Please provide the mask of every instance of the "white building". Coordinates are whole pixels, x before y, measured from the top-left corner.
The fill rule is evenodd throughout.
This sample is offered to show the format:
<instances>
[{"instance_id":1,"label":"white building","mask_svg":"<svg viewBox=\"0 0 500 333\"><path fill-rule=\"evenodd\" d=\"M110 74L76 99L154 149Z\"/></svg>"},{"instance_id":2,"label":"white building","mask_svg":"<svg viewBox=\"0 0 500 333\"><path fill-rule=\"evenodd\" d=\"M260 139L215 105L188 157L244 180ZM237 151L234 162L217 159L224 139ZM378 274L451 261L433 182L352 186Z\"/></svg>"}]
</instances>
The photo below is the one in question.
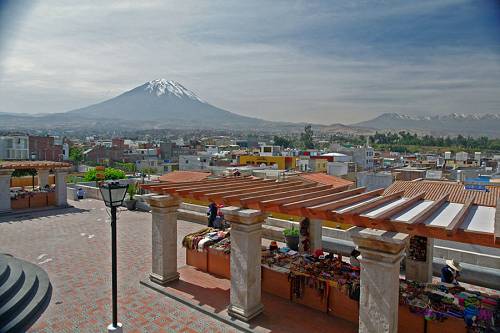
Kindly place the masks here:
<instances>
[{"instance_id":1,"label":"white building","mask_svg":"<svg viewBox=\"0 0 500 333\"><path fill-rule=\"evenodd\" d=\"M363 146L363 147L354 148L352 158L354 162L360 166L362 170L369 170L373 169L374 163L374 151L372 147L367 147Z\"/></svg>"},{"instance_id":2,"label":"white building","mask_svg":"<svg viewBox=\"0 0 500 333\"><path fill-rule=\"evenodd\" d=\"M297 169L302 172L306 172L310 170L309 164L310 160L310 158L306 156L302 156L298 159L297 160Z\"/></svg>"},{"instance_id":3,"label":"white building","mask_svg":"<svg viewBox=\"0 0 500 333\"><path fill-rule=\"evenodd\" d=\"M213 165L213 161L214 157L207 155L179 155L179 171L189 171L206 170Z\"/></svg>"},{"instance_id":4,"label":"white building","mask_svg":"<svg viewBox=\"0 0 500 333\"><path fill-rule=\"evenodd\" d=\"M350 162L352 159L352 157L348 155L336 152L330 152L332 153L327 153L320 155L323 157L331 157L333 160L333 162Z\"/></svg>"},{"instance_id":5,"label":"white building","mask_svg":"<svg viewBox=\"0 0 500 333\"><path fill-rule=\"evenodd\" d=\"M475 152L474 155L474 160L478 162L482 161L481 160L482 155L481 152Z\"/></svg>"},{"instance_id":6,"label":"white building","mask_svg":"<svg viewBox=\"0 0 500 333\"><path fill-rule=\"evenodd\" d=\"M388 188L392 184L394 179L393 175L389 172L380 172L376 173L370 172L359 172L356 176L357 183L357 187L366 187L366 190L369 191L378 189L383 188Z\"/></svg>"},{"instance_id":7,"label":"white building","mask_svg":"<svg viewBox=\"0 0 500 333\"><path fill-rule=\"evenodd\" d=\"M219 153L219 149L218 146L214 145L206 145L205 148L206 153L209 155L217 155Z\"/></svg>"},{"instance_id":8,"label":"white building","mask_svg":"<svg viewBox=\"0 0 500 333\"><path fill-rule=\"evenodd\" d=\"M444 153L444 159L446 160L450 160L453 158L451 157L452 153L448 151Z\"/></svg>"},{"instance_id":9,"label":"white building","mask_svg":"<svg viewBox=\"0 0 500 333\"><path fill-rule=\"evenodd\" d=\"M29 159L29 137L26 135L11 135L9 136L0 136L0 160L24 160Z\"/></svg>"},{"instance_id":10,"label":"white building","mask_svg":"<svg viewBox=\"0 0 500 333\"><path fill-rule=\"evenodd\" d=\"M465 162L468 160L468 153L463 151L461 152L457 152L455 156L455 159L456 161Z\"/></svg>"},{"instance_id":11,"label":"white building","mask_svg":"<svg viewBox=\"0 0 500 333\"><path fill-rule=\"evenodd\" d=\"M260 151L259 155L262 156L279 156L281 153L281 147L279 146L261 145L260 147Z\"/></svg>"},{"instance_id":12,"label":"white building","mask_svg":"<svg viewBox=\"0 0 500 333\"><path fill-rule=\"evenodd\" d=\"M347 175L348 173L348 163L344 162L328 162L327 169L327 174L329 175L336 176L340 176Z\"/></svg>"}]
</instances>

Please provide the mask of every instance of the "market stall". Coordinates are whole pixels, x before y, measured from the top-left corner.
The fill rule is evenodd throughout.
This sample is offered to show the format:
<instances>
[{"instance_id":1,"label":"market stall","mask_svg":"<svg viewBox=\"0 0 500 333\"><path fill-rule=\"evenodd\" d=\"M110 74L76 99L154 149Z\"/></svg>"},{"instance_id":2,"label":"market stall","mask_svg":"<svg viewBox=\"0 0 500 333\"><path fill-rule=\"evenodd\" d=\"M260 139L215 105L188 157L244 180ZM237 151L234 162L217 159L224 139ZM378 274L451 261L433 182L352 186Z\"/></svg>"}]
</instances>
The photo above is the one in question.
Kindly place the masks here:
<instances>
[{"instance_id":1,"label":"market stall","mask_svg":"<svg viewBox=\"0 0 500 333\"><path fill-rule=\"evenodd\" d=\"M226 205L223 211L231 224L231 250L229 260L231 279L231 294L227 314L247 322L263 311L260 292L268 284L255 277L268 275L260 260L262 224L268 213L281 213L302 216L309 219L313 226L317 226L314 222L324 219L357 226L348 232L361 253L359 317L359 332L396 332L402 321L398 321L398 308L409 309L402 316L415 316L405 304L399 306L399 267L412 237L419 236L412 243L413 251L408 260L415 266L415 275L427 279L432 265L432 238L500 248L500 224L495 216L500 207L493 193L471 194L458 187L451 192L435 194L429 190L407 191L403 189L387 194L381 189L370 191L360 188L345 191L306 184L291 180L276 182L241 177L228 179L224 178L180 184L163 183L144 187L154 194L150 197L154 236L151 280L163 283L179 277L176 268L175 238L169 238L176 230L176 214L174 210L184 198L209 201ZM321 308L326 301L328 312L330 299L331 284L325 282L326 289L317 284L323 292ZM310 244L320 236L310 228L308 233L300 236ZM296 301L305 302L306 291L302 298L295 296ZM168 242L168 246L156 241L162 239ZM290 281L290 299L294 295ZM207 248L207 271L210 261ZM424 325L425 329L432 329L432 325ZM313 281L318 279L313 276L307 279ZM333 283L339 283L335 276ZM348 294L340 293L350 299Z\"/></svg>"},{"instance_id":2,"label":"market stall","mask_svg":"<svg viewBox=\"0 0 500 333\"><path fill-rule=\"evenodd\" d=\"M359 315L360 278L360 268L347 262L347 258L318 250L313 254L301 254L286 247L278 248L276 242L272 242L268 248L262 247L262 267L262 291L269 293L348 321L357 323ZM444 284L421 283L402 279L399 288L399 331L410 332L488 332L500 322L500 298L489 295L475 291L471 291L459 286ZM186 261L189 265L218 276L229 278L231 242L230 231L220 231L210 228L205 228L197 232L187 235L183 240L183 244L186 249Z\"/></svg>"}]
</instances>

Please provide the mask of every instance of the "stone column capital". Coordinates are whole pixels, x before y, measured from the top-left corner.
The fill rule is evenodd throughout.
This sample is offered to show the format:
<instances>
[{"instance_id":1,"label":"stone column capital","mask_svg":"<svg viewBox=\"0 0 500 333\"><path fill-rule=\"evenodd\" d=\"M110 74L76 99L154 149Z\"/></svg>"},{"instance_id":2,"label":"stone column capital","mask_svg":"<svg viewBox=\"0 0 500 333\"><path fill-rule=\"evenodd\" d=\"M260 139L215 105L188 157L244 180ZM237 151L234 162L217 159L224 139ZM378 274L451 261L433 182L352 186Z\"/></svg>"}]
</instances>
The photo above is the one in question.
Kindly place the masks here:
<instances>
[{"instance_id":1,"label":"stone column capital","mask_svg":"<svg viewBox=\"0 0 500 333\"><path fill-rule=\"evenodd\" d=\"M238 207L232 206L221 208L225 219L229 221L233 224L252 225L261 225L264 221L267 215L259 210L251 209L242 209Z\"/></svg>"},{"instance_id":2,"label":"stone column capital","mask_svg":"<svg viewBox=\"0 0 500 333\"><path fill-rule=\"evenodd\" d=\"M57 168L53 169L55 174L57 175L61 175L69 173L70 169L71 168L64 167L66 168ZM38 169L37 171L39 171Z\"/></svg>"},{"instance_id":3,"label":"stone column capital","mask_svg":"<svg viewBox=\"0 0 500 333\"><path fill-rule=\"evenodd\" d=\"M177 197L169 195L152 195L145 198L150 206L151 206L152 210L159 213L168 212L172 210L177 210L180 204L181 200Z\"/></svg>"},{"instance_id":4,"label":"stone column capital","mask_svg":"<svg viewBox=\"0 0 500 333\"><path fill-rule=\"evenodd\" d=\"M398 254L405 249L409 241L409 235L403 233L391 232L375 229L356 227L350 230L349 233L355 244L359 246L361 252L365 250L381 253L394 254Z\"/></svg>"}]
</instances>

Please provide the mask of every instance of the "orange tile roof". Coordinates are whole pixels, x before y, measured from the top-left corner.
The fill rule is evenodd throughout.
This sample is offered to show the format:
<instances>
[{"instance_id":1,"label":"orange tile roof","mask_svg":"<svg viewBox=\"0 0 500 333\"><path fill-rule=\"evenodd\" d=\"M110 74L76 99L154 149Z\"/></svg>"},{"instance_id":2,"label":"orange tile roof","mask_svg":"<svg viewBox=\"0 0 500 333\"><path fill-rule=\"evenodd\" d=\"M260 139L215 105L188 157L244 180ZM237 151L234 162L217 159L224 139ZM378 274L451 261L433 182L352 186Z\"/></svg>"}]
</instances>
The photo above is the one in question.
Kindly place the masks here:
<instances>
[{"instance_id":1,"label":"orange tile roof","mask_svg":"<svg viewBox=\"0 0 500 333\"><path fill-rule=\"evenodd\" d=\"M0 162L0 169L43 169L62 168L66 168L71 166L71 164L65 162L45 161L32 161L25 160L21 161L8 161Z\"/></svg>"},{"instance_id":2,"label":"orange tile roof","mask_svg":"<svg viewBox=\"0 0 500 333\"><path fill-rule=\"evenodd\" d=\"M474 204L484 206L496 207L497 200L500 195L500 187L496 186L487 186L488 192L470 190L466 190L463 184L454 182L440 181L432 181L420 180L418 181L397 181L385 190L384 195L388 195L397 192L404 191L404 197L409 197L424 191L426 192L424 199L429 200L436 200L443 194L449 193L449 201L451 202L464 204L470 195L474 195L475 197Z\"/></svg>"},{"instance_id":3,"label":"orange tile roof","mask_svg":"<svg viewBox=\"0 0 500 333\"><path fill-rule=\"evenodd\" d=\"M339 177L328 175L324 173L304 173L299 175L299 178L300 177L307 181L311 181L325 185L330 185L334 187L335 188L348 187L354 184L353 182L344 179Z\"/></svg>"},{"instance_id":4,"label":"orange tile roof","mask_svg":"<svg viewBox=\"0 0 500 333\"><path fill-rule=\"evenodd\" d=\"M159 178L160 181L177 183L182 182L187 182L200 181L205 179L211 175L211 173L207 172L185 171L173 171L175 172L168 173L161 176Z\"/></svg>"}]
</instances>

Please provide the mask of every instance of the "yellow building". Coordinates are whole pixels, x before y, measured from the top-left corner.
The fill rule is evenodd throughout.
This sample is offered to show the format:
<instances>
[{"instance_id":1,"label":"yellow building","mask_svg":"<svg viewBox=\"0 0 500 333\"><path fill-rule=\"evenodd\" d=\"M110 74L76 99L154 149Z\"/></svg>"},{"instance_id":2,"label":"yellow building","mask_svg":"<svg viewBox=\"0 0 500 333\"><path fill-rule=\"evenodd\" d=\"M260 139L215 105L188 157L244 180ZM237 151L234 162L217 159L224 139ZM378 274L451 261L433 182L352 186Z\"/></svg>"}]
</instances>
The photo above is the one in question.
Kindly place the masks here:
<instances>
[{"instance_id":1,"label":"yellow building","mask_svg":"<svg viewBox=\"0 0 500 333\"><path fill-rule=\"evenodd\" d=\"M278 169L283 170L289 169L288 170L296 168L296 163L297 157L281 156L263 156L247 155L239 156L239 165L252 165L259 166L263 164L270 166L277 165Z\"/></svg>"}]
</instances>

